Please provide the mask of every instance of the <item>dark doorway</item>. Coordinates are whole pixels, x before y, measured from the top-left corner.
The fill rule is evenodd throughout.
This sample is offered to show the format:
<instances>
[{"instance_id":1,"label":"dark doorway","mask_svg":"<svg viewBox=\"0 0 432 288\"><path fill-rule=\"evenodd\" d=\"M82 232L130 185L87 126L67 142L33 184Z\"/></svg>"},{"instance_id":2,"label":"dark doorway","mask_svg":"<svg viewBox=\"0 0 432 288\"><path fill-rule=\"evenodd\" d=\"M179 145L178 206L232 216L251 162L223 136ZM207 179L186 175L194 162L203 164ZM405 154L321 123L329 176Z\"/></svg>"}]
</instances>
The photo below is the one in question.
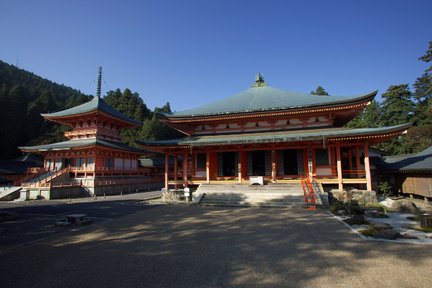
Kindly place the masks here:
<instances>
[{"instance_id":1,"label":"dark doorway","mask_svg":"<svg viewBox=\"0 0 432 288\"><path fill-rule=\"evenodd\" d=\"M299 174L298 171L298 167L297 150L291 149L287 150L283 150L283 159L284 175L295 175Z\"/></svg>"},{"instance_id":2,"label":"dark doorway","mask_svg":"<svg viewBox=\"0 0 432 288\"><path fill-rule=\"evenodd\" d=\"M65 158L64 157L63 162L62 168L66 168L73 165L72 160L71 158Z\"/></svg>"},{"instance_id":3,"label":"dark doorway","mask_svg":"<svg viewBox=\"0 0 432 288\"><path fill-rule=\"evenodd\" d=\"M235 176L237 175L236 170L237 172L236 166L237 168L237 153L235 152L223 152L225 153L221 153L218 155L219 159L219 176Z\"/></svg>"},{"instance_id":4,"label":"dark doorway","mask_svg":"<svg viewBox=\"0 0 432 288\"><path fill-rule=\"evenodd\" d=\"M266 169L265 161L266 159L265 151L253 151L252 154L252 175L255 176L261 176L265 175Z\"/></svg>"}]
</instances>

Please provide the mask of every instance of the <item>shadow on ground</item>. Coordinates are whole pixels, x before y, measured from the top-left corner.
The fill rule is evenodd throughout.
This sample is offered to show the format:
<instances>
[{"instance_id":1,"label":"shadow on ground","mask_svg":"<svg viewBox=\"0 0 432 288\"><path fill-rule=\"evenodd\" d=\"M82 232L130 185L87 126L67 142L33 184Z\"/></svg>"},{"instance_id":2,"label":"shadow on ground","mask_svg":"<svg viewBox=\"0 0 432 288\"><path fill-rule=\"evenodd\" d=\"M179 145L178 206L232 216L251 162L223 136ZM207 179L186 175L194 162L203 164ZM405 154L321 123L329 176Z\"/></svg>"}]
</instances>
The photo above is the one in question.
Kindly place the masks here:
<instances>
[{"instance_id":1,"label":"shadow on ground","mask_svg":"<svg viewBox=\"0 0 432 288\"><path fill-rule=\"evenodd\" d=\"M427 246L364 241L323 211L313 212L301 209L231 208L215 207L159 206L143 212L90 226L77 232L61 236L53 240L3 254L0 270L3 274L2 281L5 287L307 287L429 287L428 268L432 263L432 250Z\"/></svg>"}]
</instances>

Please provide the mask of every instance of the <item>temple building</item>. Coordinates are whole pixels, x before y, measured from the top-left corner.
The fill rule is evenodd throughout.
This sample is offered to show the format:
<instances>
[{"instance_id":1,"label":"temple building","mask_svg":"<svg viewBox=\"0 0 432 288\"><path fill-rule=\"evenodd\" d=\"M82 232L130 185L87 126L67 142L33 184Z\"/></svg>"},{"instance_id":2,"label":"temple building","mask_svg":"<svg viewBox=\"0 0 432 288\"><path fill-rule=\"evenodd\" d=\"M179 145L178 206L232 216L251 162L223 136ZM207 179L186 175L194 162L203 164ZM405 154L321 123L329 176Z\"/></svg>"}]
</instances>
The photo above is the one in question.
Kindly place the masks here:
<instances>
[{"instance_id":1,"label":"temple building","mask_svg":"<svg viewBox=\"0 0 432 288\"><path fill-rule=\"evenodd\" d=\"M138 141L143 149L165 154L165 189L212 183L217 184L251 183L251 178L262 177L264 183L287 183L306 177L318 181L321 185L334 187L341 190L348 186L372 190L371 168L369 158L369 146L386 141L405 133L410 124L387 127L354 129L343 126L364 110L376 96L377 91L362 95L349 97L339 96L328 96L294 93L274 88L267 85L262 74L258 74L252 87L235 95L204 106L183 111L159 114L160 121L185 134L183 138L158 141Z\"/></svg>"},{"instance_id":2,"label":"temple building","mask_svg":"<svg viewBox=\"0 0 432 288\"><path fill-rule=\"evenodd\" d=\"M119 133L121 129L140 127L140 123L126 116L105 103L101 97L99 87L98 95L88 102L75 107L57 112L42 115L45 119L69 126L73 130L65 132L66 141L44 145L23 147L19 147L20 151L42 154L44 158L44 169L39 175L22 183L23 189L29 193L28 198L42 197L48 199L90 195L117 194L130 192L146 188L156 188L162 181L148 177L139 164L139 157L146 153L141 149L131 147L121 142Z\"/></svg>"}]
</instances>

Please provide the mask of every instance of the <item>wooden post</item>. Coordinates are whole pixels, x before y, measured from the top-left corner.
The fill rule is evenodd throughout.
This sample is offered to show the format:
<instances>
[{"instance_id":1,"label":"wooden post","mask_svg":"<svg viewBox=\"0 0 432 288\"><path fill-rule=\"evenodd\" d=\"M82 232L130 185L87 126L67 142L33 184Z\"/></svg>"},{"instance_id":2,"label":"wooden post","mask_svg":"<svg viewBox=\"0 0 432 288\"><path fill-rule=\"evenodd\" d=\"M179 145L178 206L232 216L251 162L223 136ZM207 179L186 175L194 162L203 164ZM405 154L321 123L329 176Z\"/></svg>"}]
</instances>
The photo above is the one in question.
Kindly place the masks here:
<instances>
[{"instance_id":1,"label":"wooden post","mask_svg":"<svg viewBox=\"0 0 432 288\"><path fill-rule=\"evenodd\" d=\"M350 176L351 178L353 174L352 173L353 169L352 156L352 150L349 150L348 154L349 160L348 158L349 162Z\"/></svg>"},{"instance_id":2,"label":"wooden post","mask_svg":"<svg viewBox=\"0 0 432 288\"><path fill-rule=\"evenodd\" d=\"M366 177L367 185L367 190L370 191L372 190L372 185L370 167L368 145L368 143L365 143L364 146L364 161Z\"/></svg>"},{"instance_id":3,"label":"wooden post","mask_svg":"<svg viewBox=\"0 0 432 288\"><path fill-rule=\"evenodd\" d=\"M336 147L337 166L338 186L338 189L341 190L343 190L343 183L342 168L341 155L340 146L339 143Z\"/></svg>"},{"instance_id":4,"label":"wooden post","mask_svg":"<svg viewBox=\"0 0 432 288\"><path fill-rule=\"evenodd\" d=\"M241 166L242 158L242 152L240 151L236 153L238 153L238 157L237 161L238 160L237 166L238 174L237 172L238 176L238 183L241 184L242 182L242 164Z\"/></svg>"},{"instance_id":5,"label":"wooden post","mask_svg":"<svg viewBox=\"0 0 432 288\"><path fill-rule=\"evenodd\" d=\"M313 159L313 152L312 148L310 144L308 144L307 147L307 154L306 152L308 173L309 174L308 176L311 180L313 177L313 172L314 168Z\"/></svg>"},{"instance_id":6,"label":"wooden post","mask_svg":"<svg viewBox=\"0 0 432 288\"><path fill-rule=\"evenodd\" d=\"M169 155L166 151L165 156L165 191L168 191L169 189Z\"/></svg>"},{"instance_id":7,"label":"wooden post","mask_svg":"<svg viewBox=\"0 0 432 288\"><path fill-rule=\"evenodd\" d=\"M178 187L177 183L178 177L178 154L175 154L174 161L174 182L175 180L174 188L177 189Z\"/></svg>"},{"instance_id":8,"label":"wooden post","mask_svg":"<svg viewBox=\"0 0 432 288\"><path fill-rule=\"evenodd\" d=\"M356 152L355 150L356 158L356 165L357 175L359 179L361 177L360 164L360 150L359 146L356 146Z\"/></svg>"},{"instance_id":9,"label":"wooden post","mask_svg":"<svg viewBox=\"0 0 432 288\"><path fill-rule=\"evenodd\" d=\"M210 154L209 150L206 150L206 183L210 183Z\"/></svg>"},{"instance_id":10,"label":"wooden post","mask_svg":"<svg viewBox=\"0 0 432 288\"><path fill-rule=\"evenodd\" d=\"M84 173L84 177L87 178L87 153L85 153L84 156L84 171L85 169Z\"/></svg>"},{"instance_id":11,"label":"wooden post","mask_svg":"<svg viewBox=\"0 0 432 288\"><path fill-rule=\"evenodd\" d=\"M276 181L276 159L275 150L271 150L271 174L272 182L275 183Z\"/></svg>"},{"instance_id":12,"label":"wooden post","mask_svg":"<svg viewBox=\"0 0 432 288\"><path fill-rule=\"evenodd\" d=\"M184 188L188 187L188 152L185 152L183 156L184 156L183 163L183 184Z\"/></svg>"}]
</instances>

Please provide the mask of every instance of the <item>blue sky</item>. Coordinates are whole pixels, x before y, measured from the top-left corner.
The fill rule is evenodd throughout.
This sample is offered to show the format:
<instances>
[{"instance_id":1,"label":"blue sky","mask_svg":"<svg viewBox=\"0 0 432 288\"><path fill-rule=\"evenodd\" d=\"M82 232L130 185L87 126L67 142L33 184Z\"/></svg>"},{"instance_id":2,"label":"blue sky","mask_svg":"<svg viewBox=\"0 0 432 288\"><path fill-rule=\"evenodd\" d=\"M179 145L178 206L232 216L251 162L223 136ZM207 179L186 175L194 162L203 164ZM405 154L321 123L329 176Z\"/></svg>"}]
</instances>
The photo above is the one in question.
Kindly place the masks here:
<instances>
[{"instance_id":1,"label":"blue sky","mask_svg":"<svg viewBox=\"0 0 432 288\"><path fill-rule=\"evenodd\" d=\"M257 72L262 72L270 86L290 91L309 92L321 85L332 95L356 95L378 90L381 95L391 84L412 83L425 71L426 65L416 59L424 54L432 37L432 1L413 0L399 1L365 1L329 0L325 1L225 0L134 1L130 0L111 1L88 0L60 1L0 0L0 59L51 80L78 89L87 94L95 94L98 65L103 65L104 82L103 91L128 88L139 93L150 109L169 101L173 110L184 110L227 97L250 87Z\"/></svg>"}]
</instances>

